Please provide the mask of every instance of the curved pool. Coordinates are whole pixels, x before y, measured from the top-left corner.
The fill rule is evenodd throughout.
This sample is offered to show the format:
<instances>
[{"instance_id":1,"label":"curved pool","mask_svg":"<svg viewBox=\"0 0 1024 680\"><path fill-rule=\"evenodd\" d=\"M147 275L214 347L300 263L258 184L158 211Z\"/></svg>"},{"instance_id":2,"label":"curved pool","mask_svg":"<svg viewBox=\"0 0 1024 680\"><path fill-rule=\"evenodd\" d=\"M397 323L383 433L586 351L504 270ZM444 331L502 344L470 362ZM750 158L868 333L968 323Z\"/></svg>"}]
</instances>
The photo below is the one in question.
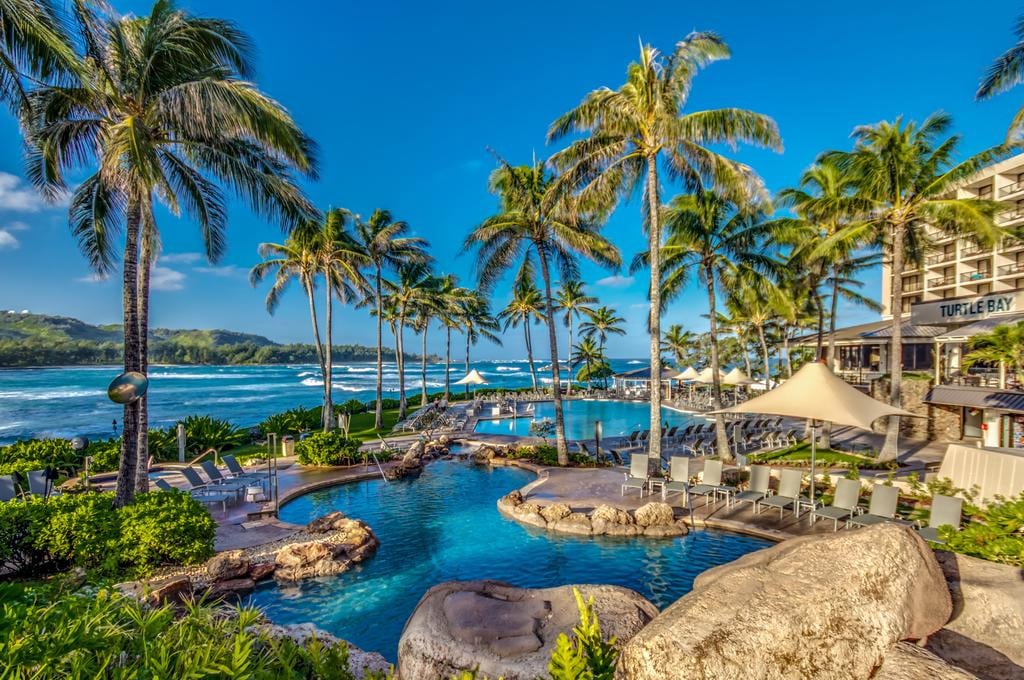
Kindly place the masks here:
<instances>
[{"instance_id":1,"label":"curved pool","mask_svg":"<svg viewBox=\"0 0 1024 680\"><path fill-rule=\"evenodd\" d=\"M563 401L566 435L570 440L593 438L596 420L601 422L604 436L628 435L635 430L644 430L650 428L650 408L648 403L612 400L581 399ZM554 402L537 402L533 418L513 418L491 419L486 418L489 407L484 407L484 414L477 423L475 431L480 433L503 434L523 436L529 435L530 424L535 419L554 419ZM695 422L705 422L698 416L662 407L662 420L672 426L685 426Z\"/></svg>"},{"instance_id":2,"label":"curved pool","mask_svg":"<svg viewBox=\"0 0 1024 680\"><path fill-rule=\"evenodd\" d=\"M457 461L438 461L427 466L419 479L388 483L379 480L337 486L309 493L282 507L281 519L302 524L336 509L370 524L382 542L376 555L349 573L284 586L263 585L251 597L278 624L310 622L366 650L377 651L394 662L402 627L428 587L447 580L496 579L525 587L545 587L576 583L608 583L636 589L662 608L690 590L694 577L702 571L771 544L761 539L707 530L677 539L596 538L557 536L501 518L495 506L498 497L535 479L534 474L515 468L488 468Z\"/></svg>"}]
</instances>

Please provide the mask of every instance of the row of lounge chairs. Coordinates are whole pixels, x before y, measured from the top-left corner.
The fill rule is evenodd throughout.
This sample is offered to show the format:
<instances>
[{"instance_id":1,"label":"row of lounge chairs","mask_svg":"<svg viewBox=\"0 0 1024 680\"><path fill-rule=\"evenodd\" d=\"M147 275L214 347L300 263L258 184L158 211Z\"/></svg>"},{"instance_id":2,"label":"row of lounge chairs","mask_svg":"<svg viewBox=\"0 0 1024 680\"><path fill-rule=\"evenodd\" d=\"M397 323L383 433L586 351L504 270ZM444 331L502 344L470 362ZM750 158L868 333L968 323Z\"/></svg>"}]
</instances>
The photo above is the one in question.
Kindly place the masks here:
<instances>
[{"instance_id":1,"label":"row of lounge chairs","mask_svg":"<svg viewBox=\"0 0 1024 680\"><path fill-rule=\"evenodd\" d=\"M54 493L52 479L44 468L43 470L30 471L19 475L12 474L0 475L0 501L9 501L28 496L48 497Z\"/></svg>"},{"instance_id":2,"label":"row of lounge chairs","mask_svg":"<svg viewBox=\"0 0 1024 680\"><path fill-rule=\"evenodd\" d=\"M788 508L798 518L802 509L809 510L811 524L820 519L833 520L833 531L837 531L841 521L848 528L869 526L885 522L912 524L898 515L899 488L882 484L874 484L867 509L860 507L861 484L858 480L839 479L830 505L820 506L801 493L803 474L802 470L789 468L780 470L778 490L773 493L770 487L771 468L761 465L751 465L748 488L743 491L722 483L723 465L721 461L706 460L701 483L690 484L690 458L673 455L665 477L651 475L649 457L639 453L631 455L630 467L622 486L622 496L630 489L639 489L641 497L659 487L664 501L670 493L683 493L689 496L705 497L705 506L722 496L729 507L736 503L750 503L755 514L760 514L764 508L779 509L780 520ZM943 543L938 529L943 526L960 527L963 500L959 498L936 494L933 498L928 525L916 525L923 538L936 543Z\"/></svg>"},{"instance_id":3,"label":"row of lounge chairs","mask_svg":"<svg viewBox=\"0 0 1024 680\"><path fill-rule=\"evenodd\" d=\"M232 455L228 454L221 457L227 469L223 473L211 460L201 461L200 466L208 479L203 479L195 468L190 466L179 470L189 485L188 490L192 497L203 503L220 503L225 513L228 502L238 499L250 486L262 486L268 479L268 473L260 471L245 471ZM159 478L154 482L158 489L168 491L175 489L164 480Z\"/></svg>"}]
</instances>

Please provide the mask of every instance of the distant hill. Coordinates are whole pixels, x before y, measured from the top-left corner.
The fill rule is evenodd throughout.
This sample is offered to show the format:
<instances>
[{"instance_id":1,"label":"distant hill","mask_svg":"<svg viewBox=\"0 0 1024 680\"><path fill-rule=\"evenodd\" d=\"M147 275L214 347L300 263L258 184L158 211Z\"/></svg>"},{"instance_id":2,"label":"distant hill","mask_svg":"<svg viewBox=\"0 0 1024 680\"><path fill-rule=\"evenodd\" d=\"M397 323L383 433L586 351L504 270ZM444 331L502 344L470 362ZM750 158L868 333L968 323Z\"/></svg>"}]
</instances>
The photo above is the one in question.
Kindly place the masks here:
<instances>
[{"instance_id":1,"label":"distant hill","mask_svg":"<svg viewBox=\"0 0 1024 680\"><path fill-rule=\"evenodd\" d=\"M74 318L14 312L0 312L0 367L70 365L113 364L121 363L123 334L120 325L92 325ZM210 330L184 330L153 328L150 332L150 361L154 363L189 364L251 364L306 363L318 361L313 344L279 344L263 336L218 329ZM376 358L376 348L360 345L335 345L333 352L336 361L370 361ZM385 349L385 360L394 360L393 350ZM407 354L409 360L418 360L420 356ZM438 357L429 354L428 361L439 361Z\"/></svg>"}]
</instances>

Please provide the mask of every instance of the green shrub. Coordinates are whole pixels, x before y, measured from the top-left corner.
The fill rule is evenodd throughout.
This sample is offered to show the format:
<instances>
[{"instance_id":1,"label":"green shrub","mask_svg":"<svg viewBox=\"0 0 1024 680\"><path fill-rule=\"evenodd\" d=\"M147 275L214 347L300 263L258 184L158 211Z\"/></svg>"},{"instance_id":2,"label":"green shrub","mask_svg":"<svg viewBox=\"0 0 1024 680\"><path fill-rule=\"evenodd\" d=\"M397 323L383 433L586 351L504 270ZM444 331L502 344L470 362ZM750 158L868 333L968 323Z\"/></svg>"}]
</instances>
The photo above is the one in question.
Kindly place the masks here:
<instances>
[{"instance_id":1,"label":"green shrub","mask_svg":"<svg viewBox=\"0 0 1024 680\"><path fill-rule=\"evenodd\" d=\"M352 414L362 413L367 411L367 405L356 399L351 399L335 407L338 412Z\"/></svg>"},{"instance_id":2,"label":"green shrub","mask_svg":"<svg viewBox=\"0 0 1024 680\"><path fill-rule=\"evenodd\" d=\"M4 570L14 574L28 573L33 574L44 573L53 567L51 556L44 548L38 545L38 538L49 523L53 506L45 500L33 497L24 499L0 503L0 565Z\"/></svg>"},{"instance_id":3,"label":"green shrub","mask_svg":"<svg viewBox=\"0 0 1024 680\"><path fill-rule=\"evenodd\" d=\"M523 460L546 466L558 466L557 450L555 446L547 445L537 445L527 446L520 446L505 455L509 458ZM597 463L591 458L582 453L569 452L569 462L571 466L590 467L596 467Z\"/></svg>"},{"instance_id":4,"label":"green shrub","mask_svg":"<svg viewBox=\"0 0 1024 680\"><path fill-rule=\"evenodd\" d=\"M362 442L358 439L346 438L341 430L332 430L328 432L317 432L296 443L295 449L299 463L304 465L321 466L352 465L362 460L362 456L359 452L359 448Z\"/></svg>"},{"instance_id":5,"label":"green shrub","mask_svg":"<svg viewBox=\"0 0 1024 680\"><path fill-rule=\"evenodd\" d=\"M71 446L70 441L63 439L34 439L20 441L0 448L0 474L21 473L51 467L71 475L80 466L81 456Z\"/></svg>"},{"instance_id":6,"label":"green shrub","mask_svg":"<svg viewBox=\"0 0 1024 680\"><path fill-rule=\"evenodd\" d=\"M271 415L257 426L263 436L275 432L278 436L291 435L297 435L303 432L311 430L321 426L321 407L307 408L297 407L283 412Z\"/></svg>"},{"instance_id":7,"label":"green shrub","mask_svg":"<svg viewBox=\"0 0 1024 680\"><path fill-rule=\"evenodd\" d=\"M113 493L89 493L85 494L54 496L44 502L49 512L48 522L42 526L35 539L36 545L47 552L52 561L61 565L74 565L113 574L118 572L120 529L120 519L113 505Z\"/></svg>"},{"instance_id":8,"label":"green shrub","mask_svg":"<svg viewBox=\"0 0 1024 680\"><path fill-rule=\"evenodd\" d=\"M121 530L120 559L123 567L142 572L148 571L156 566L171 564L197 564L212 556L216 524L203 505L182 491L141 493L132 504L120 509Z\"/></svg>"},{"instance_id":9,"label":"green shrub","mask_svg":"<svg viewBox=\"0 0 1024 680\"><path fill-rule=\"evenodd\" d=\"M186 450L193 455L199 455L213 448L218 452L247 443L249 436L247 430L236 427L226 420L207 416L192 415L181 421L185 425L186 441ZM168 430L176 438L176 426ZM176 456L176 442L174 451Z\"/></svg>"},{"instance_id":10,"label":"green shrub","mask_svg":"<svg viewBox=\"0 0 1024 680\"><path fill-rule=\"evenodd\" d=\"M614 636L606 641L601 633L598 617L593 605L593 597L586 601L575 587L573 591L576 599L581 622L573 628L573 638L561 633L558 637L548 665L549 672L552 680L577 680L585 678L589 680L613 680L618 653Z\"/></svg>"},{"instance_id":11,"label":"green shrub","mask_svg":"<svg viewBox=\"0 0 1024 680\"><path fill-rule=\"evenodd\" d=\"M90 443L86 454L91 457L90 472L94 473L109 472L118 470L120 459L121 447L121 443L120 439L108 439Z\"/></svg>"},{"instance_id":12,"label":"green shrub","mask_svg":"<svg viewBox=\"0 0 1024 680\"><path fill-rule=\"evenodd\" d=\"M953 526L940 528L940 534L947 544L948 549L964 554L996 562L1024 567L1024 493L1014 499L997 498L997 502L984 509L972 508L968 510L972 515L969 522L958 532Z\"/></svg>"}]
</instances>

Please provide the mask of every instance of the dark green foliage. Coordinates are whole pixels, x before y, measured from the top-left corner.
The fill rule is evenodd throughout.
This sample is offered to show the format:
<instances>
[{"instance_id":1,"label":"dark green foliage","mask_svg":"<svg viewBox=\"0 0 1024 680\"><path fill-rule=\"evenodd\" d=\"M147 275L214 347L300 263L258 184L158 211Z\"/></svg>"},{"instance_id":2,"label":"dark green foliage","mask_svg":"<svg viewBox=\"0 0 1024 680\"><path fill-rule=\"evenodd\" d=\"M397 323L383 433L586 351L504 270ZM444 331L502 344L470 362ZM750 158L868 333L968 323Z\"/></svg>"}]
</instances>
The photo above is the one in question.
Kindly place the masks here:
<instances>
[{"instance_id":1,"label":"dark green foliage","mask_svg":"<svg viewBox=\"0 0 1024 680\"><path fill-rule=\"evenodd\" d=\"M72 565L109 574L118 574L120 553L119 545L122 520L113 506L113 494L107 493L56 496L36 503L36 507L47 516L35 540L36 546L47 552L54 565L62 567Z\"/></svg>"},{"instance_id":2,"label":"dark green foliage","mask_svg":"<svg viewBox=\"0 0 1024 680\"><path fill-rule=\"evenodd\" d=\"M552 680L612 680L618 655L614 637L606 641L602 637L598 618L593 606L593 598L585 602L579 591L573 588L580 615L580 622L573 630L573 638L562 633L558 638L548 666Z\"/></svg>"},{"instance_id":3,"label":"dark green foliage","mask_svg":"<svg viewBox=\"0 0 1024 680\"><path fill-rule=\"evenodd\" d=\"M216 524L207 510L187 493L176 491L166 492L151 492L138 495L134 503L121 509L121 561L135 569L146 570L153 566L168 564L198 564L212 556Z\"/></svg>"},{"instance_id":4,"label":"dark green foliage","mask_svg":"<svg viewBox=\"0 0 1024 680\"><path fill-rule=\"evenodd\" d=\"M185 425L186 441L186 449L189 454L198 455L212 449L219 452L248 442L249 438L248 431L234 426L229 421L209 416L192 415L181 421ZM174 446L176 451L176 428L171 427L168 431L175 436Z\"/></svg>"},{"instance_id":5,"label":"dark green foliage","mask_svg":"<svg viewBox=\"0 0 1024 680\"><path fill-rule=\"evenodd\" d=\"M546 445L535 445L533 446L520 446L508 453L507 457L520 460L524 460L546 466L558 466L557 450L554 446ZM570 466L583 467L596 467L597 463L591 458L583 454L570 452L569 457Z\"/></svg>"},{"instance_id":6,"label":"dark green foliage","mask_svg":"<svg viewBox=\"0 0 1024 680\"><path fill-rule=\"evenodd\" d=\"M342 404L334 406L336 411L342 413L354 414L366 412L368 409L367 405L356 399L350 399Z\"/></svg>"},{"instance_id":7,"label":"dark green foliage","mask_svg":"<svg viewBox=\"0 0 1024 680\"><path fill-rule=\"evenodd\" d=\"M317 466L351 465L362 461L362 456L359 452L359 448L362 442L357 439L346 438L341 430L333 430L328 432L318 432L296 443L295 449L299 464Z\"/></svg>"},{"instance_id":8,"label":"dark green foliage","mask_svg":"<svg viewBox=\"0 0 1024 680\"><path fill-rule=\"evenodd\" d=\"M264 436L270 433L275 433L279 436L290 435L295 435L321 427L321 407L306 408L297 407L283 412L271 415L258 425L259 429Z\"/></svg>"},{"instance_id":9,"label":"dark green foliage","mask_svg":"<svg viewBox=\"0 0 1024 680\"><path fill-rule=\"evenodd\" d=\"M972 515L969 522L959 531L952 527L940 528L941 537L947 542L947 548L956 552L1019 567L1024 567L1024 493L1014 499L996 498L998 502L983 509L966 506L968 511Z\"/></svg>"},{"instance_id":10,"label":"dark green foliage","mask_svg":"<svg viewBox=\"0 0 1024 680\"><path fill-rule=\"evenodd\" d=\"M119 439L107 439L90 443L86 453L91 457L90 471L95 473L117 471L120 459L121 443ZM153 451L153 437L151 430L150 437L150 450Z\"/></svg>"},{"instance_id":11,"label":"dark green foliage","mask_svg":"<svg viewBox=\"0 0 1024 680\"><path fill-rule=\"evenodd\" d=\"M79 453L73 450L69 441L62 439L33 439L16 442L8 446L0 447L0 474L21 473L50 467L55 468L66 474L71 474L77 469L81 461Z\"/></svg>"}]
</instances>

